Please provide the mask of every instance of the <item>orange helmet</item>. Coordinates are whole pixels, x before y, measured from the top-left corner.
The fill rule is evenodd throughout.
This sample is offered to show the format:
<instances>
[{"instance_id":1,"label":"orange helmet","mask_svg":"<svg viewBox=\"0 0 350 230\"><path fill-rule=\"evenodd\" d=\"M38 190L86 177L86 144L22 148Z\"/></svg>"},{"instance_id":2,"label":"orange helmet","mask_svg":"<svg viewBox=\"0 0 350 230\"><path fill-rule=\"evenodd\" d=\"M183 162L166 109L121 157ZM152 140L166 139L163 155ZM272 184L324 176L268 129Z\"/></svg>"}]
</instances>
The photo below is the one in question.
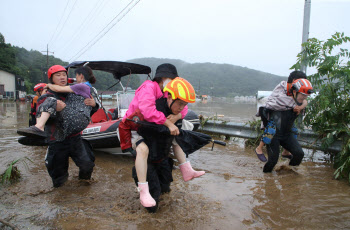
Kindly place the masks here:
<instances>
[{"instance_id":1,"label":"orange helmet","mask_svg":"<svg viewBox=\"0 0 350 230\"><path fill-rule=\"evenodd\" d=\"M174 100L179 99L189 103L194 103L196 98L195 91L192 85L186 80L182 78L178 77L177 77L167 84L163 90L164 92L168 92L171 93L173 101Z\"/></svg>"},{"instance_id":2,"label":"orange helmet","mask_svg":"<svg viewBox=\"0 0 350 230\"><path fill-rule=\"evenodd\" d=\"M63 66L59 65L53 65L55 66L51 66L48 70L48 78L50 79L52 75L53 74L58 72L65 71L67 74L67 71Z\"/></svg>"},{"instance_id":3,"label":"orange helmet","mask_svg":"<svg viewBox=\"0 0 350 230\"><path fill-rule=\"evenodd\" d=\"M297 92L301 93L305 95L309 95L313 93L314 93L312 85L307 79L297 79L293 81L292 85L291 90L295 90Z\"/></svg>"},{"instance_id":4,"label":"orange helmet","mask_svg":"<svg viewBox=\"0 0 350 230\"><path fill-rule=\"evenodd\" d=\"M38 83L38 84L34 86L34 90L35 92L39 91L40 92L41 91L45 88L47 84L45 83Z\"/></svg>"}]
</instances>

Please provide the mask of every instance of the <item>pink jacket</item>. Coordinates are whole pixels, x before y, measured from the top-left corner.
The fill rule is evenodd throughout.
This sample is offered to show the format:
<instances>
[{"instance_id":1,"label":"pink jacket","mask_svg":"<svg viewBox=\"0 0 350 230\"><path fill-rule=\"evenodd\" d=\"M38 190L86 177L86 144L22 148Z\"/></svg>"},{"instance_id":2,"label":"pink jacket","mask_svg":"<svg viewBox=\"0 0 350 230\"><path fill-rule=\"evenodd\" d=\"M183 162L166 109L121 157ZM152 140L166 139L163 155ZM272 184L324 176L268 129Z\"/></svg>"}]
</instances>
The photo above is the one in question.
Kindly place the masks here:
<instances>
[{"instance_id":1,"label":"pink jacket","mask_svg":"<svg viewBox=\"0 0 350 230\"><path fill-rule=\"evenodd\" d=\"M163 94L160 88L158 83L148 80L147 80L135 91L135 96L129 106L128 110L125 115L124 119L129 116L138 108L144 117L145 120L149 122L153 122L157 124L165 124L166 118L164 114L156 109L156 100L162 97L167 97L167 93ZM186 115L188 110L188 106L185 106L181 113L183 119Z\"/></svg>"}]
</instances>

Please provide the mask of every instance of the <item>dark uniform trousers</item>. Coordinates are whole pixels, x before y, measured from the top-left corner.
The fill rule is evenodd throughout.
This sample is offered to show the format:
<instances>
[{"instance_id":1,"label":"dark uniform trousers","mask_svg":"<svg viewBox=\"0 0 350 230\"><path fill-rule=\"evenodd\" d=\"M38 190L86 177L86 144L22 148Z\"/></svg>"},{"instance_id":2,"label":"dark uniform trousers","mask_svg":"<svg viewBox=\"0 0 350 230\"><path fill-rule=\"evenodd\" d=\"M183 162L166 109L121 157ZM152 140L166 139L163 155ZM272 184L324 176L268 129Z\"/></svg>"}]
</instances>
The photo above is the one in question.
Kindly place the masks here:
<instances>
[{"instance_id":1,"label":"dark uniform trousers","mask_svg":"<svg viewBox=\"0 0 350 230\"><path fill-rule=\"evenodd\" d=\"M54 187L59 187L63 185L68 178L69 158L70 156L79 169L79 179L90 179L93 171L95 157L94 156L91 145L85 140L81 139L81 135L76 135L78 136L68 137L64 140L60 142L55 142L49 145L46 156L45 161L46 166L49 174L52 179Z\"/></svg>"},{"instance_id":2,"label":"dark uniform trousers","mask_svg":"<svg viewBox=\"0 0 350 230\"><path fill-rule=\"evenodd\" d=\"M288 151L293 155L293 158L290 160L289 165L293 166L297 166L301 163L304 156L304 153L299 143L292 133L290 133L290 134L286 136L280 137L275 136L272 140L270 145L267 145L268 160L263 169L263 172L271 172L278 161L280 152L280 146L281 146Z\"/></svg>"},{"instance_id":3,"label":"dark uniform trousers","mask_svg":"<svg viewBox=\"0 0 350 230\"><path fill-rule=\"evenodd\" d=\"M291 131L294 122L298 115L295 114L292 109L284 111L269 111L270 119L273 119L276 124L276 133L272 139L270 144L266 146L268 154L268 160L263 169L263 172L271 172L278 161L280 152L280 146L281 146L292 154L293 158L290 160L289 165L294 166L298 165L301 163L304 156L304 153L300 145L294 135Z\"/></svg>"}]
</instances>

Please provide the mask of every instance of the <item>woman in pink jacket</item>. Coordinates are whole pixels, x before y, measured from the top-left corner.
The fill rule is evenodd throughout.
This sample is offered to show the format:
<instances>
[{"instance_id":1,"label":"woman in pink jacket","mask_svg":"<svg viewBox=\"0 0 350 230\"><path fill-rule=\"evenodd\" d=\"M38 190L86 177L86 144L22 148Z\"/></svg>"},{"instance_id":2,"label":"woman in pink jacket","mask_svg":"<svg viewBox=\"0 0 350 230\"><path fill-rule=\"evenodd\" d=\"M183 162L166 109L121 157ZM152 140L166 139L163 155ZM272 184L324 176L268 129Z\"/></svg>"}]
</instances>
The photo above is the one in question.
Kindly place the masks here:
<instances>
[{"instance_id":1,"label":"woman in pink jacket","mask_svg":"<svg viewBox=\"0 0 350 230\"><path fill-rule=\"evenodd\" d=\"M178 120L184 118L188 110L187 106L177 115L170 115L167 117L161 112L156 109L156 100L162 97L167 97L167 93L163 94L163 89L170 81L178 76L178 74L175 66L171 64L165 63L157 67L156 73L152 81L148 80L143 83L135 92L135 96L129 106L129 108L124 117L123 122L138 109L146 121L164 125L169 128L171 135L179 135L179 128L173 124ZM138 135L136 131L132 131L132 138L133 147L136 147L136 158L135 165L138 181L138 189L140 192L140 202L145 207L152 207L156 205L156 201L152 197L149 192L148 182L146 181L147 169L147 162L149 151L148 146L142 141L143 137ZM184 178L187 178L186 181L205 174L205 171L194 171L190 165L186 160L185 155L180 146L174 144L174 154L180 164L186 164L186 167L190 167L190 169L186 170L186 174L192 174L190 175L183 175Z\"/></svg>"}]
</instances>

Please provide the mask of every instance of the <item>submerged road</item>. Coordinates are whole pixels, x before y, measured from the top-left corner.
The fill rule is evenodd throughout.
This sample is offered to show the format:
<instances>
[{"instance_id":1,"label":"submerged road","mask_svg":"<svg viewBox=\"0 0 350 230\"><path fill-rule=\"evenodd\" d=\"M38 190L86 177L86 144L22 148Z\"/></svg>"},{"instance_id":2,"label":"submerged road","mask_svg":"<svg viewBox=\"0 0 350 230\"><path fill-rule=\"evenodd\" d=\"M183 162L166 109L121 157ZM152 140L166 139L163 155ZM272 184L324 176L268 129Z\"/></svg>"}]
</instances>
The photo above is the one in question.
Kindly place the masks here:
<instances>
[{"instance_id":1,"label":"submerged road","mask_svg":"<svg viewBox=\"0 0 350 230\"><path fill-rule=\"evenodd\" d=\"M183 181L178 167L173 171L174 179L170 193L162 195L158 212L151 215L140 205L135 185L130 172L135 160L128 155L112 155L96 151L96 164L92 181L79 181L77 177L78 169L71 160L69 181L62 187L57 189L52 188L51 180L46 171L44 160L46 147L28 147L17 144L16 128L27 126L29 103L0 103L0 173L4 171L9 163L19 158L28 157L32 162L27 161L28 170L23 163L18 165L23 175L20 181L12 185L0 187L0 217L22 229L152 229L156 227L160 229L327 229L350 229L350 191L348 182L333 179L334 169L326 156L319 152L306 151L306 156L301 166L296 168L290 168L285 160L281 160L273 173L262 174L263 163L259 162L251 148L245 148L242 139L231 140L226 147L216 145L213 152L209 145L190 155L189 159L196 170L206 170L206 175L188 182Z\"/></svg>"}]
</instances>

